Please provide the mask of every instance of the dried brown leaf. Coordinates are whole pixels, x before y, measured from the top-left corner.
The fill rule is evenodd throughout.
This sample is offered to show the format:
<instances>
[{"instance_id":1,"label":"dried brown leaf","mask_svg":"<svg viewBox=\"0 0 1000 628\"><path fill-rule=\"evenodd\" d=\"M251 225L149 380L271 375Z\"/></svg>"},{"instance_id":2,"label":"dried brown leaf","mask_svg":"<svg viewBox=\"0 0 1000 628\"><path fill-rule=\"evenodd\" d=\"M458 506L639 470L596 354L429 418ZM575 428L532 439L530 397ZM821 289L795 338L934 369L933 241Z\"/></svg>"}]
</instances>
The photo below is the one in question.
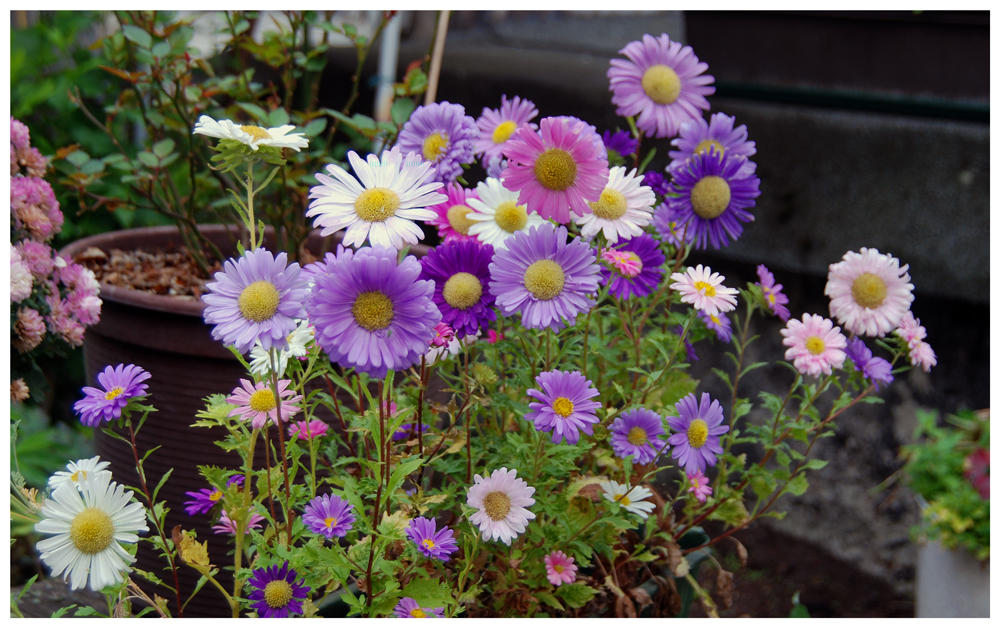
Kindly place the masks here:
<instances>
[{"instance_id":1,"label":"dried brown leaf","mask_svg":"<svg viewBox=\"0 0 1000 628\"><path fill-rule=\"evenodd\" d=\"M731 608L733 600L732 596L734 591L733 574L723 569L719 568L716 578L716 591L721 598L722 606L726 609Z\"/></svg>"},{"instance_id":2,"label":"dried brown leaf","mask_svg":"<svg viewBox=\"0 0 1000 628\"><path fill-rule=\"evenodd\" d=\"M615 617L625 617L634 618L638 616L634 605L631 599L627 596L622 596L617 598L615 605Z\"/></svg>"},{"instance_id":3,"label":"dried brown leaf","mask_svg":"<svg viewBox=\"0 0 1000 628\"><path fill-rule=\"evenodd\" d=\"M730 536L729 539L731 541L735 544L737 554L741 564L742 569L747 567L748 553L746 547L738 540L734 536Z\"/></svg>"},{"instance_id":4,"label":"dried brown leaf","mask_svg":"<svg viewBox=\"0 0 1000 628\"><path fill-rule=\"evenodd\" d=\"M628 590L629 597L639 606L639 611L641 611L653 603L652 599L649 593L643 587L636 587Z\"/></svg>"}]
</instances>

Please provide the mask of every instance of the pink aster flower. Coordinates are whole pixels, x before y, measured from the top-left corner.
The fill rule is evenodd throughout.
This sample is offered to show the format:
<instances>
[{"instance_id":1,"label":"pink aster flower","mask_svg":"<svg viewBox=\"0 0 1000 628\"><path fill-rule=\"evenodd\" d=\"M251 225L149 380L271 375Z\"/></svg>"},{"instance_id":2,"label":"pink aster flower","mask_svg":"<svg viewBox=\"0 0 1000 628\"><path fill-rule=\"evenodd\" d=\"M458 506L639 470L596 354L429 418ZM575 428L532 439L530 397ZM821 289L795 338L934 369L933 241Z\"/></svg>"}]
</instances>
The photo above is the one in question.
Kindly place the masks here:
<instances>
[{"instance_id":1,"label":"pink aster flower","mask_svg":"<svg viewBox=\"0 0 1000 628\"><path fill-rule=\"evenodd\" d=\"M26 353L37 347L43 340L46 330L46 326L43 317L35 310L31 308L19 308L10 344L20 353Z\"/></svg>"},{"instance_id":2,"label":"pink aster flower","mask_svg":"<svg viewBox=\"0 0 1000 628\"><path fill-rule=\"evenodd\" d=\"M290 438L295 439L310 440L320 438L326 434L328 430L328 425L324 422L318 419L314 419L309 421L301 421L295 422L289 425L288 432Z\"/></svg>"},{"instance_id":3,"label":"pink aster flower","mask_svg":"<svg viewBox=\"0 0 1000 628\"><path fill-rule=\"evenodd\" d=\"M687 492L692 493L699 502L704 503L713 492L712 488L709 484L709 479L700 470L688 476L690 484Z\"/></svg>"},{"instance_id":4,"label":"pink aster flower","mask_svg":"<svg viewBox=\"0 0 1000 628\"><path fill-rule=\"evenodd\" d=\"M457 240L475 239L474 235L469 235L469 228L476 222L467 218L467 214L476 211L468 206L467 199L478 199L479 197L475 190L469 190L456 183L448 183L445 189L447 201L428 207L438 215L426 222L437 227L440 237L445 243Z\"/></svg>"},{"instance_id":5,"label":"pink aster flower","mask_svg":"<svg viewBox=\"0 0 1000 628\"><path fill-rule=\"evenodd\" d=\"M773 274L762 264L757 266L757 273L760 281L756 283L762 290L766 304L773 314L779 317L782 321L787 322L790 316L790 312L785 306L789 301L788 297L782 293L783 284L775 284L775 280Z\"/></svg>"},{"instance_id":6,"label":"pink aster flower","mask_svg":"<svg viewBox=\"0 0 1000 628\"><path fill-rule=\"evenodd\" d=\"M225 510L222 510L218 524L214 525L212 528L215 534L236 534L236 529L235 523L228 516ZM264 517L258 514L254 513L250 515L248 522L244 526L244 531L251 529L260 529L262 520L264 522Z\"/></svg>"},{"instance_id":7,"label":"pink aster flower","mask_svg":"<svg viewBox=\"0 0 1000 628\"><path fill-rule=\"evenodd\" d=\"M937 362L936 355L930 345L920 340L914 340L910 345L909 357L912 365L921 367L926 372L930 372L931 367L936 366Z\"/></svg>"},{"instance_id":8,"label":"pink aster flower","mask_svg":"<svg viewBox=\"0 0 1000 628\"><path fill-rule=\"evenodd\" d=\"M30 143L30 132L27 126L23 123L11 116L10 121L10 140L12 145L17 148L27 148Z\"/></svg>"},{"instance_id":9,"label":"pink aster flower","mask_svg":"<svg viewBox=\"0 0 1000 628\"><path fill-rule=\"evenodd\" d=\"M683 122L701 115L701 110L708 110L710 106L705 96L715 93L714 77L704 74L709 65L698 60L690 46L683 46L678 42L671 42L667 33L655 38L646 33L641 41L631 42L619 51L629 60L612 59L607 75L610 80L609 90L613 92L612 102L616 107L616 114L625 117L637 116L636 125L648 134L660 138L677 136Z\"/></svg>"},{"instance_id":10,"label":"pink aster flower","mask_svg":"<svg viewBox=\"0 0 1000 628\"><path fill-rule=\"evenodd\" d=\"M240 379L242 387L237 387L226 401L238 406L230 412L229 416L236 416L245 421L250 421L253 428L258 429L263 428L269 418L273 423L278 424L278 411L276 401L273 393L267 382L260 382L255 385L245 379ZM287 421L301 410L296 403L302 401L302 397L295 394L294 389L288 390L291 380L278 380L278 390L281 401L281 421Z\"/></svg>"},{"instance_id":11,"label":"pink aster flower","mask_svg":"<svg viewBox=\"0 0 1000 628\"><path fill-rule=\"evenodd\" d=\"M900 267L899 260L887 254L880 254L878 250L862 247L859 253L848 251L841 262L830 265L825 294L831 298L830 312L846 330L856 334L882 337L897 327L913 301L913 284L909 283L908 264Z\"/></svg>"},{"instance_id":12,"label":"pink aster flower","mask_svg":"<svg viewBox=\"0 0 1000 628\"><path fill-rule=\"evenodd\" d=\"M563 584L569 584L575 581L578 568L574 563L575 559L558 550L552 552L544 557L544 562L546 567L547 579L552 585L557 587Z\"/></svg>"},{"instance_id":13,"label":"pink aster flower","mask_svg":"<svg viewBox=\"0 0 1000 628\"><path fill-rule=\"evenodd\" d=\"M19 250L13 245L11 245L10 254L10 285L11 289L10 293L12 302L19 302L31 295L33 279L29 266L22 260Z\"/></svg>"},{"instance_id":14,"label":"pink aster flower","mask_svg":"<svg viewBox=\"0 0 1000 628\"><path fill-rule=\"evenodd\" d=\"M500 340L504 339L503 335L492 329L487 331L487 340L489 344L494 344Z\"/></svg>"},{"instance_id":15,"label":"pink aster flower","mask_svg":"<svg viewBox=\"0 0 1000 628\"><path fill-rule=\"evenodd\" d=\"M737 290L721 285L725 278L718 273L713 273L709 267L700 264L693 268L689 266L684 273L672 273L671 278L675 283L671 284L670 288L678 291L681 295L681 302L692 304L696 309L701 310L711 315L735 310Z\"/></svg>"},{"instance_id":16,"label":"pink aster flower","mask_svg":"<svg viewBox=\"0 0 1000 628\"><path fill-rule=\"evenodd\" d=\"M924 327L920 325L920 321L914 317L912 311L907 311L901 320L895 332L898 335L908 344L912 343L915 340L923 340L926 336L926 331Z\"/></svg>"},{"instance_id":17,"label":"pink aster flower","mask_svg":"<svg viewBox=\"0 0 1000 628\"><path fill-rule=\"evenodd\" d=\"M791 319L781 333L785 338L782 343L790 348L785 353L785 360L793 360L794 366L800 373L817 377L822 374L830 375L833 368L841 369L846 358L845 349L847 345L846 337L840 333L840 328L834 326L832 321L821 316L806 313L801 320Z\"/></svg>"},{"instance_id":18,"label":"pink aster flower","mask_svg":"<svg viewBox=\"0 0 1000 628\"><path fill-rule=\"evenodd\" d=\"M54 262L52 249L49 245L31 240L25 240L17 244L17 246L22 260L26 263L34 277L40 280L47 279L52 273L54 269Z\"/></svg>"},{"instance_id":19,"label":"pink aster flower","mask_svg":"<svg viewBox=\"0 0 1000 628\"><path fill-rule=\"evenodd\" d=\"M609 179L608 159L601 157L599 148L588 133L576 133L572 124L565 119L543 118L540 124L540 135L526 125L521 127L515 136L504 145L503 153L511 161L503 174L504 187L519 194L519 203L526 204L529 211L537 214L544 219L553 219L562 224L570 222L571 212L579 216L592 212L589 203L598 201Z\"/></svg>"},{"instance_id":20,"label":"pink aster flower","mask_svg":"<svg viewBox=\"0 0 1000 628\"><path fill-rule=\"evenodd\" d=\"M525 531L527 523L537 516L526 508L536 503L531 496L535 490L522 479L517 478L517 470L504 468L493 471L491 475L485 478L477 474L473 477L476 483L467 490L467 505L477 510L470 517L470 521L479 527L484 540L500 540L509 546L512 540Z\"/></svg>"},{"instance_id":21,"label":"pink aster flower","mask_svg":"<svg viewBox=\"0 0 1000 628\"><path fill-rule=\"evenodd\" d=\"M537 130L537 125L529 122L539 114L535 106L531 101L515 96L510 102L504 94L501 100L500 110L484 108L481 117L475 120L480 132L480 138L475 142L474 153L482 156L483 167L486 168L492 161L501 159L504 145L520 126L527 124L532 130Z\"/></svg>"},{"instance_id":22,"label":"pink aster flower","mask_svg":"<svg viewBox=\"0 0 1000 628\"><path fill-rule=\"evenodd\" d=\"M450 326L440 321L434 328L434 337L432 338L430 343L432 347L443 347L448 346L455 337L455 332Z\"/></svg>"}]
</instances>

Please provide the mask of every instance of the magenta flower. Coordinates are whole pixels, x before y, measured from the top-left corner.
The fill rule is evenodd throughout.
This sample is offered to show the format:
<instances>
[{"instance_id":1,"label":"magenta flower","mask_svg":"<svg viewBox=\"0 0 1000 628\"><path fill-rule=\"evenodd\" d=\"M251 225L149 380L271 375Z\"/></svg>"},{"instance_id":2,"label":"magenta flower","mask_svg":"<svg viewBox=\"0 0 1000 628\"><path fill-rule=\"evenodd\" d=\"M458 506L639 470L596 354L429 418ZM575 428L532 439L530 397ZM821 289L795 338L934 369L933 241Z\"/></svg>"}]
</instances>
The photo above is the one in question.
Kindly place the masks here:
<instances>
[{"instance_id":1,"label":"magenta flower","mask_svg":"<svg viewBox=\"0 0 1000 628\"><path fill-rule=\"evenodd\" d=\"M260 429L264 427L268 419L279 425L278 408L274 394L268 383L263 381L253 385L250 381L240 378L241 386L234 389L232 395L225 400L237 406L228 415L238 417L245 422L250 421L253 429ZM295 389L287 389L292 380L278 380L278 391L281 402L280 420L286 422L301 410L297 403L302 402L302 397L295 394Z\"/></svg>"},{"instance_id":2,"label":"magenta flower","mask_svg":"<svg viewBox=\"0 0 1000 628\"><path fill-rule=\"evenodd\" d=\"M408 597L402 598L394 609L394 612L397 618L440 618L444 616L444 607L421 608L419 604L415 599Z\"/></svg>"},{"instance_id":3,"label":"magenta flower","mask_svg":"<svg viewBox=\"0 0 1000 628\"><path fill-rule=\"evenodd\" d=\"M760 281L755 283L762 289L767 306L773 314L779 317L782 321L787 322L790 316L790 312L785 306L789 301L788 297L782 292L783 284L775 284L775 280L773 274L762 264L757 266L757 273Z\"/></svg>"},{"instance_id":4,"label":"magenta flower","mask_svg":"<svg viewBox=\"0 0 1000 628\"><path fill-rule=\"evenodd\" d=\"M578 568L574 563L574 558L568 556L561 551L557 551L552 552L544 557L547 579L552 585L557 587L563 584L569 584L575 581Z\"/></svg>"},{"instance_id":5,"label":"magenta flower","mask_svg":"<svg viewBox=\"0 0 1000 628\"><path fill-rule=\"evenodd\" d=\"M618 272L614 274L606 268L602 268L602 283L610 283L609 293L623 301L633 296L644 297L655 291L663 275L662 267L666 260L655 239L644 233L611 250L624 257L624 259L618 259L613 263Z\"/></svg>"},{"instance_id":6,"label":"magenta flower","mask_svg":"<svg viewBox=\"0 0 1000 628\"><path fill-rule=\"evenodd\" d=\"M830 375L833 369L842 367L847 355L843 352L848 343L839 327L835 327L832 321L821 316L806 313L801 321L792 318L780 332L784 337L783 344L789 347L785 354L785 360L792 360L796 369L802 374L818 377L822 374Z\"/></svg>"},{"instance_id":7,"label":"magenta flower","mask_svg":"<svg viewBox=\"0 0 1000 628\"><path fill-rule=\"evenodd\" d=\"M536 124L529 122L539 114L533 103L515 96L510 102L504 94L501 100L500 110L484 108L481 116L476 122L481 135L475 144L475 154L482 155L483 168L487 168L492 161L501 159L504 145L522 125L527 124L533 131L538 128Z\"/></svg>"},{"instance_id":8,"label":"magenta flower","mask_svg":"<svg viewBox=\"0 0 1000 628\"><path fill-rule=\"evenodd\" d=\"M692 474L689 474L688 478L690 485L686 492L692 493L697 500L702 503L706 501L708 496L712 495L713 491L708 479L700 470Z\"/></svg>"},{"instance_id":9,"label":"magenta flower","mask_svg":"<svg viewBox=\"0 0 1000 628\"><path fill-rule=\"evenodd\" d=\"M535 429L545 432L552 432L552 443L559 443L564 440L571 444L578 444L581 431L589 435L593 434L593 425L599 422L594 410L601 407L601 403L591 400L601 394L579 371L567 372L554 370L538 374L535 380L541 390L531 389L527 390L527 394L537 400L529 404L530 412L523 415L525 420L534 424Z\"/></svg>"},{"instance_id":10,"label":"magenta flower","mask_svg":"<svg viewBox=\"0 0 1000 628\"><path fill-rule=\"evenodd\" d=\"M919 319L915 319L911 311L907 311L902 318L895 332L906 342L910 350L909 357L912 365L922 367L925 372L929 372L932 366L937 365L937 358L931 346L924 341L926 337L926 330L920 323Z\"/></svg>"},{"instance_id":11,"label":"magenta flower","mask_svg":"<svg viewBox=\"0 0 1000 628\"><path fill-rule=\"evenodd\" d=\"M730 430L729 425L723 425L723 410L718 400L712 400L707 392L702 394L700 405L695 394L691 393L676 403L676 407L679 417L668 417L669 426L675 432L667 441L673 446L672 458L685 467L686 472L690 475L696 472L704 472L707 466L714 466L716 462L716 455L721 454L723 450L720 444L720 436Z\"/></svg>"},{"instance_id":12,"label":"magenta flower","mask_svg":"<svg viewBox=\"0 0 1000 628\"><path fill-rule=\"evenodd\" d=\"M647 464L655 461L658 453L665 448L667 443L661 438L665 433L660 415L655 412L642 408L637 408L624 412L615 419L610 428L612 448L618 457L634 456L633 464Z\"/></svg>"},{"instance_id":13,"label":"magenta flower","mask_svg":"<svg viewBox=\"0 0 1000 628\"><path fill-rule=\"evenodd\" d=\"M306 527L313 533L322 535L329 539L337 537L343 537L351 529L356 518L353 512L353 505L337 495L327 494L313 499L306 505L302 519Z\"/></svg>"},{"instance_id":14,"label":"magenta flower","mask_svg":"<svg viewBox=\"0 0 1000 628\"><path fill-rule=\"evenodd\" d=\"M120 364L116 367L107 366L103 372L96 376L103 390L86 386L82 390L86 397L74 404L74 410L80 417L81 423L89 427L98 427L102 421L111 421L121 418L121 412L131 399L146 395L147 384L143 383L152 376L139 366Z\"/></svg>"},{"instance_id":15,"label":"magenta flower","mask_svg":"<svg viewBox=\"0 0 1000 628\"><path fill-rule=\"evenodd\" d=\"M398 137L398 148L405 153L414 152L433 164L434 180L445 183L454 181L462 172L462 165L473 162L473 151L480 134L474 119L466 114L463 106L446 102L439 102L418 107L404 125Z\"/></svg>"},{"instance_id":16,"label":"magenta flower","mask_svg":"<svg viewBox=\"0 0 1000 628\"><path fill-rule=\"evenodd\" d=\"M487 333L487 342L490 344L494 344L500 340L504 339L503 335L494 330L490 329Z\"/></svg>"},{"instance_id":17,"label":"magenta flower","mask_svg":"<svg viewBox=\"0 0 1000 628\"><path fill-rule=\"evenodd\" d=\"M280 567L276 565L266 568L255 569L248 583L252 590L247 597L250 602L249 606L257 612L258 617L267 618L286 618L293 614L303 614L303 604L311 589L301 580L297 580L297 572L290 568L287 560Z\"/></svg>"},{"instance_id":18,"label":"magenta flower","mask_svg":"<svg viewBox=\"0 0 1000 628\"><path fill-rule=\"evenodd\" d=\"M288 429L288 434L291 439L311 440L320 438L326 434L329 426L324 422L318 419L313 419L309 421L298 421L291 424Z\"/></svg>"},{"instance_id":19,"label":"magenta flower","mask_svg":"<svg viewBox=\"0 0 1000 628\"><path fill-rule=\"evenodd\" d=\"M443 243L471 239L475 239L475 236L469 234L469 228L476 223L466 216L475 210L469 207L467 200L480 198L475 190L469 190L456 183L448 183L445 189L447 199L439 204L433 205L428 208L436 212L436 217L427 221L427 223L436 226Z\"/></svg>"},{"instance_id":20,"label":"magenta flower","mask_svg":"<svg viewBox=\"0 0 1000 628\"><path fill-rule=\"evenodd\" d=\"M228 515L225 510L222 509L218 523L212 527L215 534L236 534L236 524ZM250 529L260 529L265 517L255 513L251 513L248 521L244 526L244 532Z\"/></svg>"},{"instance_id":21,"label":"magenta flower","mask_svg":"<svg viewBox=\"0 0 1000 628\"><path fill-rule=\"evenodd\" d=\"M447 562L451 554L459 549L454 537L454 533L447 525L437 531L435 520L422 517L417 517L411 521L406 530L406 534L424 556Z\"/></svg>"}]
</instances>

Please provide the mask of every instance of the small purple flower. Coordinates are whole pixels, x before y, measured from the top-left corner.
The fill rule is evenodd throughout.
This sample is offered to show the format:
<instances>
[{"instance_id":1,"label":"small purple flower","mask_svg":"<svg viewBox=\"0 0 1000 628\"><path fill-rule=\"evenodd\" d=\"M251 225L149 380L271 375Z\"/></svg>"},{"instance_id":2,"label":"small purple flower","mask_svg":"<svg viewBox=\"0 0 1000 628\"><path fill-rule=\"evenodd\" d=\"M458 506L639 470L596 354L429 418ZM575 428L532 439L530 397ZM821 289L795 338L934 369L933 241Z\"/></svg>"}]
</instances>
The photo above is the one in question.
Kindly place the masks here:
<instances>
[{"instance_id":1,"label":"small purple flower","mask_svg":"<svg viewBox=\"0 0 1000 628\"><path fill-rule=\"evenodd\" d=\"M647 296L656 289L663 275L662 267L666 260L655 239L645 233L628 241L623 245L616 246L616 250L626 253L632 258L632 262L638 266L638 271L633 270L626 275L619 272L613 274L607 267L601 266L602 282L606 284L610 281L610 293L617 298L625 300L634 295L639 298Z\"/></svg>"},{"instance_id":2,"label":"small purple flower","mask_svg":"<svg viewBox=\"0 0 1000 628\"><path fill-rule=\"evenodd\" d=\"M329 539L336 537L342 537L353 527L352 525L356 518L353 512L353 506L348 502L337 495L327 494L313 499L306 505L302 519L307 528L314 533L322 535Z\"/></svg>"},{"instance_id":3,"label":"small purple flower","mask_svg":"<svg viewBox=\"0 0 1000 628\"><path fill-rule=\"evenodd\" d=\"M393 441L398 441L407 439L412 431L414 430L415 424L411 423L407 423L399 426L399 428L395 431L391 437Z\"/></svg>"},{"instance_id":4,"label":"small purple flower","mask_svg":"<svg viewBox=\"0 0 1000 628\"><path fill-rule=\"evenodd\" d=\"M489 328L489 323L497 319L493 305L496 298L489 291L490 275L489 267L494 253L493 247L473 239L447 242L436 247L420 260L421 268L420 279L433 281L435 285L433 299L441 314L443 323L449 325L460 338Z\"/></svg>"},{"instance_id":5,"label":"small purple flower","mask_svg":"<svg viewBox=\"0 0 1000 628\"><path fill-rule=\"evenodd\" d=\"M613 151L623 158L634 154L639 147L639 142L631 136L630 132L624 131L618 131L614 133L607 129L602 135L602 139L605 146L609 151Z\"/></svg>"},{"instance_id":6,"label":"small purple flower","mask_svg":"<svg viewBox=\"0 0 1000 628\"><path fill-rule=\"evenodd\" d=\"M228 488L234 484L241 488L245 478L243 474L235 474L228 479L227 478L226 487Z\"/></svg>"},{"instance_id":7,"label":"small purple flower","mask_svg":"<svg viewBox=\"0 0 1000 628\"><path fill-rule=\"evenodd\" d=\"M790 316L790 312L785 306L789 301L788 297L782 293L783 284L775 284L775 280L773 274L762 264L757 267L757 272L760 282L755 283L762 289L766 303L771 312L780 318L782 321L787 322Z\"/></svg>"},{"instance_id":8,"label":"small purple flower","mask_svg":"<svg viewBox=\"0 0 1000 628\"><path fill-rule=\"evenodd\" d=\"M529 404L531 412L524 414L524 419L534 424L535 429L545 432L552 432L552 442L559 443L564 439L571 444L579 443L581 431L589 435L593 434L593 425L600 422L594 411L602 405L592 399L599 396L599 391L579 371L567 372L555 370L541 373L534 379L541 390L531 389L527 390L527 394L537 400Z\"/></svg>"},{"instance_id":9,"label":"small purple flower","mask_svg":"<svg viewBox=\"0 0 1000 628\"><path fill-rule=\"evenodd\" d=\"M880 357L873 357L873 353L860 338L855 337L849 341L845 350L846 355L854 364L855 371L861 371L864 377L872 381L875 391L878 391L882 384L888 385L894 380L891 363Z\"/></svg>"},{"instance_id":10,"label":"small purple flower","mask_svg":"<svg viewBox=\"0 0 1000 628\"><path fill-rule=\"evenodd\" d=\"M103 372L96 376L103 390L86 386L81 391L87 396L74 404L74 410L80 417L81 423L89 427L97 427L103 421L111 421L121 418L121 412L131 399L146 394L147 384L141 383L151 378L150 374L139 366L120 364L116 367L107 366Z\"/></svg>"},{"instance_id":11,"label":"small purple flower","mask_svg":"<svg viewBox=\"0 0 1000 628\"><path fill-rule=\"evenodd\" d=\"M506 142L522 124L527 124L533 129L537 129L537 125L529 122L539 114L533 103L516 96L510 101L503 94L499 110L484 108L481 116L476 122L480 132L479 138L475 144L475 154L482 154L483 167L488 168L494 161L499 162L502 157L503 146Z\"/></svg>"},{"instance_id":12,"label":"small purple flower","mask_svg":"<svg viewBox=\"0 0 1000 628\"><path fill-rule=\"evenodd\" d=\"M755 142L747 140L748 133L745 124L734 128L735 118L720 112L712 115L708 123L701 117L692 118L680 126L680 135L670 142L680 150L668 152L672 162L667 169L673 171L683 167L684 163L696 153L706 153L712 145L718 150L727 154L738 155L749 158L756 153ZM743 173L748 174L755 172L756 166L752 161L746 161L743 167Z\"/></svg>"},{"instance_id":13,"label":"small purple flower","mask_svg":"<svg viewBox=\"0 0 1000 628\"><path fill-rule=\"evenodd\" d=\"M201 514L206 514L222 499L223 495L221 490L213 488L204 488L194 492L186 492L185 494L193 498L193 500L184 502L184 508L189 516L193 516Z\"/></svg>"},{"instance_id":14,"label":"small purple flower","mask_svg":"<svg viewBox=\"0 0 1000 628\"><path fill-rule=\"evenodd\" d=\"M402 153L414 152L421 155L423 159L434 164L435 180L444 183L453 182L462 172L462 164L472 163L476 140L481 136L475 120L466 114L463 106L446 102L440 102L418 107L404 125L399 135L398 145Z\"/></svg>"},{"instance_id":15,"label":"small purple flower","mask_svg":"<svg viewBox=\"0 0 1000 628\"><path fill-rule=\"evenodd\" d=\"M731 323L726 314L720 311L716 314L709 314L702 310L698 310L698 315L705 324L707 328L715 332L718 339L724 342L729 342L732 335L732 330Z\"/></svg>"},{"instance_id":16,"label":"small purple flower","mask_svg":"<svg viewBox=\"0 0 1000 628\"><path fill-rule=\"evenodd\" d=\"M620 457L634 456L634 464L646 464L654 462L661 449L665 449L667 443L660 438L666 433L663 427L660 415L652 411L642 408L624 412L611 424L611 443L616 455Z\"/></svg>"},{"instance_id":17,"label":"small purple flower","mask_svg":"<svg viewBox=\"0 0 1000 628\"><path fill-rule=\"evenodd\" d=\"M683 339L685 347L687 363L692 363L699 360L693 345L690 341L688 336L684 335L684 330L683 326L678 326L673 329L673 332L679 337L683 335Z\"/></svg>"},{"instance_id":18,"label":"small purple flower","mask_svg":"<svg viewBox=\"0 0 1000 628\"><path fill-rule=\"evenodd\" d=\"M444 616L444 607L421 608L416 600L408 597L403 597L395 607L394 611L397 618L426 618L431 617L436 618L440 618Z\"/></svg>"},{"instance_id":19,"label":"small purple flower","mask_svg":"<svg viewBox=\"0 0 1000 628\"><path fill-rule=\"evenodd\" d=\"M676 247L693 244L694 239L694 228L688 223L682 222L679 218L679 212L667 203L663 203L654 210L651 222L663 242Z\"/></svg>"},{"instance_id":20,"label":"small purple flower","mask_svg":"<svg viewBox=\"0 0 1000 628\"><path fill-rule=\"evenodd\" d=\"M274 565L270 567L255 569L247 584L253 589L247 597L250 601L250 607L256 611L259 617L270 618L286 618L293 614L302 614L303 604L311 589L301 580L297 581L297 572L289 568L287 560L282 566Z\"/></svg>"},{"instance_id":21,"label":"small purple flower","mask_svg":"<svg viewBox=\"0 0 1000 628\"><path fill-rule=\"evenodd\" d=\"M729 425L723 425L723 411L719 402L711 399L708 393L702 393L700 405L694 392L677 402L676 407L679 417L668 417L669 426L675 433L669 437L668 442L673 446L672 457L685 467L686 472L690 475L696 472L704 472L707 467L716 465L716 455L721 454L723 450L720 444L720 436L729 431Z\"/></svg>"},{"instance_id":22,"label":"small purple flower","mask_svg":"<svg viewBox=\"0 0 1000 628\"><path fill-rule=\"evenodd\" d=\"M654 192L663 197L669 192L669 181L665 178L664 174L658 171L650 171L643 174L643 185L651 188Z\"/></svg>"},{"instance_id":23,"label":"small purple flower","mask_svg":"<svg viewBox=\"0 0 1000 628\"><path fill-rule=\"evenodd\" d=\"M411 521L406 530L406 534L415 544L418 550L427 557L447 562L453 552L457 551L458 547L454 537L454 532L446 526L437 531L435 520L422 517L417 517Z\"/></svg>"}]
</instances>

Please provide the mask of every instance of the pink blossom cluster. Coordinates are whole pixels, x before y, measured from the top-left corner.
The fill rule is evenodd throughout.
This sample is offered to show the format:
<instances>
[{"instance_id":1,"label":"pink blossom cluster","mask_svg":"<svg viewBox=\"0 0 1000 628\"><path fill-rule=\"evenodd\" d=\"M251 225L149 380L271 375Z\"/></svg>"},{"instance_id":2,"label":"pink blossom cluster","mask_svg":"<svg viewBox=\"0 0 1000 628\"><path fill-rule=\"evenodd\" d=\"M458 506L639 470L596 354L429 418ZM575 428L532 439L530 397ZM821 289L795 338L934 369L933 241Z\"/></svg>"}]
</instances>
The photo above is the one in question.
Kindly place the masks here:
<instances>
[{"instance_id":1,"label":"pink blossom cluster","mask_svg":"<svg viewBox=\"0 0 1000 628\"><path fill-rule=\"evenodd\" d=\"M28 128L22 123L11 117L10 131L11 135L11 143L10 156L12 177L21 173L22 168L27 171L29 177L43 177L49 161L35 148L30 146L30 134Z\"/></svg>"}]
</instances>

